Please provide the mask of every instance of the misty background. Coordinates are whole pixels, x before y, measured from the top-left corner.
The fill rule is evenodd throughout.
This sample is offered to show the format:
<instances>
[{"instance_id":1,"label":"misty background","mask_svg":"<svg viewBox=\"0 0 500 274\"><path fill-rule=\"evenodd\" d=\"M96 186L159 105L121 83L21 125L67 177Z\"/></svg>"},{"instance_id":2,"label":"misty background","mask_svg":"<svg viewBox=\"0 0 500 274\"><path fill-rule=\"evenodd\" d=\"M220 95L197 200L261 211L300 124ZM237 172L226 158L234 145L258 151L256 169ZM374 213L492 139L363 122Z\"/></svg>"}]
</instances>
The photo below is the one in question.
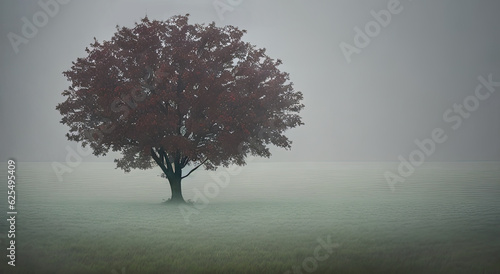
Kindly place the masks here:
<instances>
[{"instance_id":1,"label":"misty background","mask_svg":"<svg viewBox=\"0 0 500 274\"><path fill-rule=\"evenodd\" d=\"M339 46L343 42L354 45L355 27L363 29L373 18L369 11L387 9L388 0L297 1L212 0L204 1L73 1L59 5L60 10L25 44L19 45L19 53L15 52L7 36L11 32L22 36L23 16L31 21L35 13L43 10L37 1L0 1L0 48L1 68L0 81L0 162L12 158L18 161L65 161L67 145L76 149L77 144L65 140L68 127L59 123L61 117L54 107L65 99L60 93L70 85L61 73L70 68L71 62L86 55L84 50L96 37L99 41L111 39L117 25L130 27L146 15L151 19L165 20L174 15L190 13L190 23L214 23L218 26L233 25L248 31L243 40L266 49L269 57L283 59L282 70L288 72L296 90L303 91L305 108L301 113L305 125L289 131L287 135L293 140L291 151L273 149L272 161L396 161L399 154L404 157L417 148L413 140L429 138L433 129L439 127L444 129L448 137L426 161L465 161L500 160L500 91L493 93L455 131L443 119L443 113L455 104L462 104L466 96L473 95L480 76L492 75L494 81L500 81L500 16L500 2L493 0L401 1L402 12L392 15L391 21L360 53L351 55L352 62L348 63ZM85 157L84 161L112 161L118 154L111 154L105 158ZM223 3L232 8L219 15L213 4Z\"/></svg>"}]
</instances>

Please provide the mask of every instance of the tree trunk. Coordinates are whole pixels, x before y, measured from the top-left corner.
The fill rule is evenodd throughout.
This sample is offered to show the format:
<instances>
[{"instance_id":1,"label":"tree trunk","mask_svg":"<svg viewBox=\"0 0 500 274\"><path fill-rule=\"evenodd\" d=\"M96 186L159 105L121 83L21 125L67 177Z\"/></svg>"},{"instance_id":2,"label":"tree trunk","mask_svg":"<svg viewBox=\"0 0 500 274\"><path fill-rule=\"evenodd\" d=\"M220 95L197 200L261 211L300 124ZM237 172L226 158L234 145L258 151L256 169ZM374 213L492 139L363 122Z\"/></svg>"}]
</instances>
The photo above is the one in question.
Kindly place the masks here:
<instances>
[{"instance_id":1,"label":"tree trunk","mask_svg":"<svg viewBox=\"0 0 500 274\"><path fill-rule=\"evenodd\" d=\"M181 182L181 178L172 178L170 179L169 180L170 186L171 188L172 196L169 202L179 203L183 203L185 202L183 197L182 194Z\"/></svg>"},{"instance_id":2,"label":"tree trunk","mask_svg":"<svg viewBox=\"0 0 500 274\"><path fill-rule=\"evenodd\" d=\"M168 202L179 203L185 203L182 193L181 183L182 179L182 169L187 163L187 157L181 160L180 153L176 151L174 159L172 162L163 148L151 148L151 156L160 167L166 176L169 182L171 188L172 196Z\"/></svg>"}]
</instances>

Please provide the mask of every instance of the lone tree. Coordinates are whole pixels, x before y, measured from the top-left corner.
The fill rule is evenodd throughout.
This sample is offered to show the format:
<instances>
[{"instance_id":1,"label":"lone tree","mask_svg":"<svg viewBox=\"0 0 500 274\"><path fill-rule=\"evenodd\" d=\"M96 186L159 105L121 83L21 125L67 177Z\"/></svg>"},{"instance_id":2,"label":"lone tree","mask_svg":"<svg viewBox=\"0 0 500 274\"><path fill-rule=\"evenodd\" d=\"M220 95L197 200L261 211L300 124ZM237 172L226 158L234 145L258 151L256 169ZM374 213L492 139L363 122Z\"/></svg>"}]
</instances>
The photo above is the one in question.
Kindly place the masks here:
<instances>
[{"instance_id":1,"label":"lone tree","mask_svg":"<svg viewBox=\"0 0 500 274\"><path fill-rule=\"evenodd\" d=\"M106 155L110 150L121 152L123 158L115 159L117 166L127 172L134 168L145 169L151 168L157 163L170 183L173 202L184 202L181 189L181 181L202 165L209 170L215 170L217 166L244 165L246 155L270 157L269 144L287 149L291 148L291 141L284 135L284 131L303 124L298 114L304 106L301 102L303 93L294 90L288 74L279 70L280 60L275 60L266 55L265 50L240 40L245 31L232 26L216 27L214 22L208 25L189 24L188 15L173 17L165 21L149 20L146 16L132 28L119 27L110 41L98 42L94 37L94 42L86 49L87 57L75 60L70 70L63 73L72 84L61 94L67 98L55 108L64 116L60 122L70 127L67 138L91 147L95 156ZM182 171L188 164L192 169L184 175Z\"/></svg>"}]
</instances>

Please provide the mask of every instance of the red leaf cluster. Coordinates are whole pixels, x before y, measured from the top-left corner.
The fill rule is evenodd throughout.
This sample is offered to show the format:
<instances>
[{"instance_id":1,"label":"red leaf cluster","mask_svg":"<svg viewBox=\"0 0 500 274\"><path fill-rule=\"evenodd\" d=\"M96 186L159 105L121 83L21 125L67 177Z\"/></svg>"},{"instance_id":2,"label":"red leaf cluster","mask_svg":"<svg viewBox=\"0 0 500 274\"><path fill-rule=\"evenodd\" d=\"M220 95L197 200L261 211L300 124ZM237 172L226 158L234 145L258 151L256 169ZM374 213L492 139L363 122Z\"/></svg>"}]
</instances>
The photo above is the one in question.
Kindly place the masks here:
<instances>
[{"instance_id":1,"label":"red leaf cluster","mask_svg":"<svg viewBox=\"0 0 500 274\"><path fill-rule=\"evenodd\" d=\"M122 152L123 158L117 160L118 166L128 171L132 168L148 168L152 166L152 152L156 151L178 166L183 167L189 162L204 163L206 168L214 168L219 165L238 164L243 166L245 157L250 154L266 157L270 156L268 144L290 149L291 142L284 134L285 130L302 124L299 113L302 108L302 93L294 90L288 74L277 69L281 62L266 56L265 51L241 40L244 31L232 26L216 27L214 23L208 25L188 24L188 15L173 17L165 21L150 20L146 17L132 28L119 27L111 40L100 42L96 40L86 50L88 56L75 60L70 70L63 73L72 84L63 94L67 99L56 107L63 117L61 122L69 126L68 139L81 142L92 147L95 155L104 155L110 150Z\"/></svg>"}]
</instances>

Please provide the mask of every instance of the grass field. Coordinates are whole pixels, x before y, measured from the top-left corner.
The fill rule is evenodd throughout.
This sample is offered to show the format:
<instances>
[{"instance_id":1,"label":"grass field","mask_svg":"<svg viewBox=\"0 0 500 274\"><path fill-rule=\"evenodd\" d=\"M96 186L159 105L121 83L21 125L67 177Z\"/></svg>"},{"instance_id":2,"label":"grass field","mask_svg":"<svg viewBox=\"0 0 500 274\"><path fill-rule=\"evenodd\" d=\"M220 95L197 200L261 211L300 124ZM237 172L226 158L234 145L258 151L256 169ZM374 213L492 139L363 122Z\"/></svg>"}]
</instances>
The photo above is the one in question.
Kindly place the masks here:
<instances>
[{"instance_id":1,"label":"grass field","mask_svg":"<svg viewBox=\"0 0 500 274\"><path fill-rule=\"evenodd\" d=\"M189 225L178 207L161 203L160 199L134 199L119 195L97 196L81 192L77 195L49 194L42 189L50 184L36 186L31 182L32 191L25 186L19 186L16 240L16 267L10 267L4 262L0 268L5 273L274 273L398 273L500 273L500 243L497 204L478 203L474 197L452 196L445 200L438 198L444 194L437 191L410 195L402 190L400 194L364 192L353 178L352 183L333 193L334 186L326 187L315 196L308 190L290 190L278 200L279 194L258 197L247 187L247 199L231 199L223 194L189 217ZM322 261L313 258L319 242L328 240L336 246L330 252L321 248ZM102 185L99 193L111 191L111 186ZM76 182L72 187L65 186L66 191L79 190ZM6 224L2 222L2 232L6 230ZM241 178L256 178L243 174ZM1 245L7 246L4 237Z\"/></svg>"},{"instance_id":2,"label":"grass field","mask_svg":"<svg viewBox=\"0 0 500 274\"><path fill-rule=\"evenodd\" d=\"M19 226L18 266L11 273L110 273L115 269L119 274L124 267L128 273L283 273L293 266L300 267L305 259L313 256L314 249L318 246L317 238L331 237L331 241L339 245L326 261L318 262L316 273L481 273L489 268L498 270L499 264L492 255L494 250L471 250L469 246L477 244L477 239L469 240L462 237L460 230L426 231L422 224L401 223L396 220L382 224L379 220L361 220L354 218L338 220L333 212L324 212L324 218L319 218L318 208L325 206L320 204L280 203L223 203L206 207L192 222L187 226L178 208L161 204L105 203L91 204L69 203L46 205L47 216L30 217L31 223L20 219ZM486 247L488 239L484 239Z\"/></svg>"}]
</instances>

